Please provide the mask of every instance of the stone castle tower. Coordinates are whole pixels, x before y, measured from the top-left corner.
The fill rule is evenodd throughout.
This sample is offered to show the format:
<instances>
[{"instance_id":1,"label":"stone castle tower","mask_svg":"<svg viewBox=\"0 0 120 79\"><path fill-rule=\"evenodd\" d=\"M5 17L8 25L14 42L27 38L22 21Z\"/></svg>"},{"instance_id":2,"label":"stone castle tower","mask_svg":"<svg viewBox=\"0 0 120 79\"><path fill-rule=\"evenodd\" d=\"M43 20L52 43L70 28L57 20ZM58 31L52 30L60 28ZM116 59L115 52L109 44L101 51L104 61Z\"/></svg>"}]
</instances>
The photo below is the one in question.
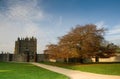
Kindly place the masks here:
<instances>
[{"instance_id":1,"label":"stone castle tower","mask_svg":"<svg viewBox=\"0 0 120 79\"><path fill-rule=\"evenodd\" d=\"M37 50L37 39L33 37L31 38L25 37L27 38L19 38L19 36L17 41L15 41L15 49L14 54L26 54L24 53L29 52L29 54L36 54Z\"/></svg>"}]
</instances>

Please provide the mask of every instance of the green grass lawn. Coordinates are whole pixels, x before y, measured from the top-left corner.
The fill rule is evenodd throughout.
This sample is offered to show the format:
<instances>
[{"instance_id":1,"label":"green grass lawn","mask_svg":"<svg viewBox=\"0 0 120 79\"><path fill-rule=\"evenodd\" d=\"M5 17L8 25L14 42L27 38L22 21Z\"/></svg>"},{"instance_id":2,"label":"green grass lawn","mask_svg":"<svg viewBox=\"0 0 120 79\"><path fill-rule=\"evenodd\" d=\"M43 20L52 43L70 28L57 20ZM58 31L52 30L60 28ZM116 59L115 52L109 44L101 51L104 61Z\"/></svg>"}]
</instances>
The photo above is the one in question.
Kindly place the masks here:
<instances>
[{"instance_id":1,"label":"green grass lawn","mask_svg":"<svg viewBox=\"0 0 120 79\"><path fill-rule=\"evenodd\" d=\"M25 63L18 63L4 62L0 62L0 79L67 79L69 78L65 76L51 71L38 67L31 64Z\"/></svg>"},{"instance_id":2,"label":"green grass lawn","mask_svg":"<svg viewBox=\"0 0 120 79\"><path fill-rule=\"evenodd\" d=\"M61 63L57 63L43 62L46 64L57 66L70 69L82 71L87 72L96 73L101 74L114 75L120 75L120 63L110 63L106 64L108 63L96 64L69 64Z\"/></svg>"}]
</instances>

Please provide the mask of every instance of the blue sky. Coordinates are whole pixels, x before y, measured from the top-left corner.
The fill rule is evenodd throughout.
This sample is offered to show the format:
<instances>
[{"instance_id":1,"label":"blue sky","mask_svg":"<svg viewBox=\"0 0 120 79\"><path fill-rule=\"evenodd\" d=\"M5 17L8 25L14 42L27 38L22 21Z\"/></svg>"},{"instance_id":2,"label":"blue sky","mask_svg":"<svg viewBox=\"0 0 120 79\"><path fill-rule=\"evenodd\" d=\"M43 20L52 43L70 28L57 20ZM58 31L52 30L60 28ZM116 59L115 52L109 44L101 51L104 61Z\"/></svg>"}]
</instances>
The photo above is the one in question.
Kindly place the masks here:
<instances>
[{"instance_id":1,"label":"blue sky","mask_svg":"<svg viewBox=\"0 0 120 79\"><path fill-rule=\"evenodd\" d=\"M38 53L43 53L43 49L44 50L46 45L50 43L57 43L58 39L56 38L62 36L65 34L70 31L71 28L77 26L75 25L95 24L99 27L97 28L103 27L108 29L107 33L106 31L105 39L116 44L120 45L120 0L0 0L0 51L10 52L13 53L14 51L14 44L18 37L30 37L35 36L38 40Z\"/></svg>"}]
</instances>

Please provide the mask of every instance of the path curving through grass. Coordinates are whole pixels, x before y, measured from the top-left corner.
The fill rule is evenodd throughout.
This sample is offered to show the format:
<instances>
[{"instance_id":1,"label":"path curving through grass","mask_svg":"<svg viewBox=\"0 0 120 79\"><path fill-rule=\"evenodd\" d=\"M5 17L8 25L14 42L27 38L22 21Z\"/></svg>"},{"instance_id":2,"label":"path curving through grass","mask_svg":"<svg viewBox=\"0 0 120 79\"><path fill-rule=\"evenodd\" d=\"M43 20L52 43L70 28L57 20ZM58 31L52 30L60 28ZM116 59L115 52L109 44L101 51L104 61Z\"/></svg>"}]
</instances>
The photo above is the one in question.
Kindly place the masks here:
<instances>
[{"instance_id":1,"label":"path curving through grass","mask_svg":"<svg viewBox=\"0 0 120 79\"><path fill-rule=\"evenodd\" d=\"M76 63L78 64L72 63L59 63L47 62L43 62L43 64L46 64L60 67L69 69L82 71L85 72L95 73L99 74L112 75L116 75L120 76L120 63L99 63L85 64L80 64Z\"/></svg>"},{"instance_id":2,"label":"path curving through grass","mask_svg":"<svg viewBox=\"0 0 120 79\"><path fill-rule=\"evenodd\" d=\"M104 75L98 74L97 74L85 72L78 71L69 69L67 69L55 66L48 65L37 63L31 63L33 64L39 67L40 67L53 71L58 73L63 74L71 78L72 79L120 79L120 76Z\"/></svg>"},{"instance_id":3,"label":"path curving through grass","mask_svg":"<svg viewBox=\"0 0 120 79\"><path fill-rule=\"evenodd\" d=\"M56 73L42 68L36 66L28 63L20 63L6 62L0 62L0 79L69 79L67 76Z\"/></svg>"}]
</instances>

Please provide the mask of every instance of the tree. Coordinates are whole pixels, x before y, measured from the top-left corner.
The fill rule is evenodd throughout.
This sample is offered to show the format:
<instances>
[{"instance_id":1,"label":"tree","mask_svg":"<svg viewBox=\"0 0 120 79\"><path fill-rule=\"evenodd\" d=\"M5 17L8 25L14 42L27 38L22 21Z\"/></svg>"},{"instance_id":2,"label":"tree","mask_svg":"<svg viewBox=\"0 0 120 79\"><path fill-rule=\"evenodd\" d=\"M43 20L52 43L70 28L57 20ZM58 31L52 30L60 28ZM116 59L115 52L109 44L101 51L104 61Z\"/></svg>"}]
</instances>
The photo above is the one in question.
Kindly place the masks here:
<instances>
[{"instance_id":1,"label":"tree","mask_svg":"<svg viewBox=\"0 0 120 79\"><path fill-rule=\"evenodd\" d=\"M118 46L112 43L107 42L109 41L103 40L103 43L102 41L101 45L99 49L99 51L100 52L96 53L95 61L98 62L99 62L99 58L108 58L114 56L115 56L116 52L117 54L117 50L119 47Z\"/></svg>"},{"instance_id":2,"label":"tree","mask_svg":"<svg viewBox=\"0 0 120 79\"><path fill-rule=\"evenodd\" d=\"M48 51L52 54L49 55L53 56L51 55L56 55L55 57L67 58L78 57L82 59L87 58L89 58L93 56L97 56L95 55L98 54L101 43L104 39L103 37L105 29L103 28L97 29L97 26L92 24L87 24L89 25L82 26L78 25L74 28L72 28L72 30L67 34L59 38L59 41L57 45L48 47ZM57 47L57 51L56 49Z\"/></svg>"},{"instance_id":3,"label":"tree","mask_svg":"<svg viewBox=\"0 0 120 79\"><path fill-rule=\"evenodd\" d=\"M72 50L69 50L69 46L65 45L60 45L50 44L46 46L48 48L43 52L48 55L48 58L53 59L66 59L67 63L68 62L68 58L75 56L72 54L75 54L75 51L71 49Z\"/></svg>"},{"instance_id":4,"label":"tree","mask_svg":"<svg viewBox=\"0 0 120 79\"><path fill-rule=\"evenodd\" d=\"M46 46L48 48L43 52L48 55L48 58L57 59L55 58L60 58L60 54L58 53L60 53L60 49L59 49L58 45L54 44L50 44Z\"/></svg>"},{"instance_id":5,"label":"tree","mask_svg":"<svg viewBox=\"0 0 120 79\"><path fill-rule=\"evenodd\" d=\"M108 57L115 56L115 53L117 53L118 46L112 43L109 43L105 46L101 46L101 51L104 52L102 56L100 57L104 56L102 57Z\"/></svg>"},{"instance_id":6,"label":"tree","mask_svg":"<svg viewBox=\"0 0 120 79\"><path fill-rule=\"evenodd\" d=\"M83 26L78 25L77 27L73 29L66 35L60 38L60 40L59 44L66 45L70 47L68 50L70 51L72 47L73 48L75 49L73 50L77 50L78 55L77 56L79 56L81 58L87 58L96 54L97 54L98 50L99 50L100 46L101 43L104 38L103 39L104 31L105 31L104 28L98 29L97 30L97 26L92 24L87 25ZM74 54L72 55L74 56ZM76 57L76 53L75 55Z\"/></svg>"}]
</instances>

